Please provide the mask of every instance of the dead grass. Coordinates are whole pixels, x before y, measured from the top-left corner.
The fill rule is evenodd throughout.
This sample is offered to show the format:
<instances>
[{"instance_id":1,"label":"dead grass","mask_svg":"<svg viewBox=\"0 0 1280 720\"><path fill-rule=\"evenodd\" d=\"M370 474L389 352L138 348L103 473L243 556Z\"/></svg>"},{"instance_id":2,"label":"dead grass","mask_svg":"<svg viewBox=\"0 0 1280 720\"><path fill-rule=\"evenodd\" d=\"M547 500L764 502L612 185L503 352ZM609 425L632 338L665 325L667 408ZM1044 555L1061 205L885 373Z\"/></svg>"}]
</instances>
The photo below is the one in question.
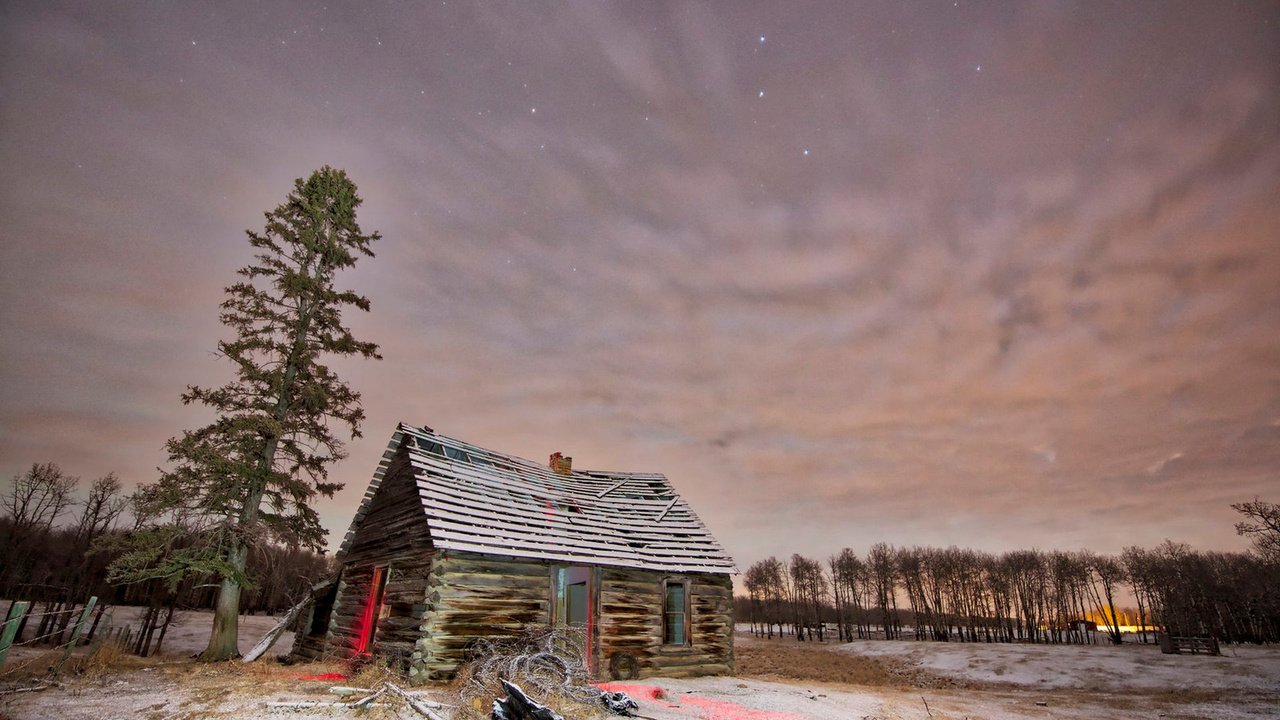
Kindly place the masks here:
<instances>
[{"instance_id":1,"label":"dead grass","mask_svg":"<svg viewBox=\"0 0 1280 720\"><path fill-rule=\"evenodd\" d=\"M868 657L836 651L818 643L796 641L792 637L770 640L757 640L738 643L735 649L736 673L738 677L771 680L789 680L832 683L861 686L934 689L948 687L974 688L979 684L937 676L894 659Z\"/></svg>"},{"instance_id":2,"label":"dead grass","mask_svg":"<svg viewBox=\"0 0 1280 720\"><path fill-rule=\"evenodd\" d=\"M376 658L351 667L350 678L346 684L354 687L367 688L377 687L386 681L403 686L408 681L404 674L394 669L387 658Z\"/></svg>"},{"instance_id":3,"label":"dead grass","mask_svg":"<svg viewBox=\"0 0 1280 720\"><path fill-rule=\"evenodd\" d=\"M45 650L26 654L22 657L16 658L11 656L0 676L0 682L6 685L29 684L35 679L53 677L55 673L62 679L75 678L95 679L107 673L136 668L148 664L147 660L127 654L114 642L105 642L88 651L79 650L63 663L64 650L58 649Z\"/></svg>"},{"instance_id":4,"label":"dead grass","mask_svg":"<svg viewBox=\"0 0 1280 720\"><path fill-rule=\"evenodd\" d=\"M785 639L750 644L735 649L737 675L743 678L812 680L860 685L886 686L898 684L898 679L881 661L803 645L794 640Z\"/></svg>"}]
</instances>

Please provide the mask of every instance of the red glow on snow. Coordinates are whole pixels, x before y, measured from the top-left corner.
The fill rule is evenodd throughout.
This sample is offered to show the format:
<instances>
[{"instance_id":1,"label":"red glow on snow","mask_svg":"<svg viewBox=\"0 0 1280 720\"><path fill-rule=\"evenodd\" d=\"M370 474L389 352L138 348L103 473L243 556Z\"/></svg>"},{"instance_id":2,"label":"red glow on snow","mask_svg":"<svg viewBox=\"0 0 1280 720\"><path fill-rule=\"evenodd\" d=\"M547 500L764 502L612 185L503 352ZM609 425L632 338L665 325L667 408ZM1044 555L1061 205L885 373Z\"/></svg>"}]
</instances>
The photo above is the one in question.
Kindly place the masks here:
<instances>
[{"instance_id":1,"label":"red glow on snow","mask_svg":"<svg viewBox=\"0 0 1280 720\"><path fill-rule=\"evenodd\" d=\"M304 675L300 675L294 676L300 680L325 681L340 681L347 680L349 676L339 673L322 673L324 674Z\"/></svg>"},{"instance_id":2,"label":"red glow on snow","mask_svg":"<svg viewBox=\"0 0 1280 720\"><path fill-rule=\"evenodd\" d=\"M623 692L634 699L640 699L653 700L666 699L667 695L666 691L655 686L614 682L597 683L596 687L607 692Z\"/></svg>"},{"instance_id":3,"label":"red glow on snow","mask_svg":"<svg viewBox=\"0 0 1280 720\"><path fill-rule=\"evenodd\" d=\"M804 720L803 716L796 713L784 711L756 710L728 701L711 699L688 694L671 696L661 688L649 685L614 682L596 684L599 689L610 692L623 692L637 701L662 701L666 709L674 711L678 714L705 720Z\"/></svg>"}]
</instances>

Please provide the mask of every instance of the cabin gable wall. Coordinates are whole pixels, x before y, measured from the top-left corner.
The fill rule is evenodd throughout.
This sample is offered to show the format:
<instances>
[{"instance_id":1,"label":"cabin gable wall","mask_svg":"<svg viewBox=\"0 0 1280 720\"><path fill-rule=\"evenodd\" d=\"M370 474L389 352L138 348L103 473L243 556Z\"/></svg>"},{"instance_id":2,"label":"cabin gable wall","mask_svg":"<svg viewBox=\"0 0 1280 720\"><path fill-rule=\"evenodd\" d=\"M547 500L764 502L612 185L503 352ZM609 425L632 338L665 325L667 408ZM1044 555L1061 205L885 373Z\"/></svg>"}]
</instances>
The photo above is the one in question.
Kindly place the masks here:
<instances>
[{"instance_id":1,"label":"cabin gable wall","mask_svg":"<svg viewBox=\"0 0 1280 720\"><path fill-rule=\"evenodd\" d=\"M355 529L346 553L343 557L337 596L334 601L328 631L328 650L345 658L366 652L404 662L410 659L427 606L425 600L428 574L434 552L429 530L407 453L402 447L391 462L363 517ZM371 607L371 585L378 567L385 580L381 607ZM377 624L371 647L362 647L368 621Z\"/></svg>"}]
</instances>

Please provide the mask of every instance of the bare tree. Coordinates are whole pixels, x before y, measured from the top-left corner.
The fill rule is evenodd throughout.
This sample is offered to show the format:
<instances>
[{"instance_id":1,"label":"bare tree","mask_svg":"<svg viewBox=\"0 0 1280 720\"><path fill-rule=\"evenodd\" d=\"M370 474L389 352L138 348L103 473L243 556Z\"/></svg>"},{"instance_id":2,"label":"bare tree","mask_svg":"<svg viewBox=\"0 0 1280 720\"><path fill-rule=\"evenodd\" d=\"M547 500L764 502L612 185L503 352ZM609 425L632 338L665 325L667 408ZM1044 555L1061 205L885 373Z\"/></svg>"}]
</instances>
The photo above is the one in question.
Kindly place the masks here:
<instances>
[{"instance_id":1,"label":"bare tree","mask_svg":"<svg viewBox=\"0 0 1280 720\"><path fill-rule=\"evenodd\" d=\"M842 618L841 636L846 641L853 641L853 628L857 627L857 634L860 639L870 636L863 600L866 594L868 585L866 564L852 549L844 548L837 557L833 558L832 585L836 592L836 601L839 606L838 617Z\"/></svg>"},{"instance_id":2,"label":"bare tree","mask_svg":"<svg viewBox=\"0 0 1280 720\"><path fill-rule=\"evenodd\" d=\"M799 555L793 555L790 569L792 582L796 587L796 597L801 609L800 615L803 619L801 627L807 631L809 640L812 640L816 629L819 641L824 641L823 611L825 607L825 600L830 591L828 582L819 562Z\"/></svg>"},{"instance_id":3,"label":"bare tree","mask_svg":"<svg viewBox=\"0 0 1280 720\"><path fill-rule=\"evenodd\" d=\"M783 633L784 621L783 607L787 594L785 575L782 563L775 557L770 557L752 566L757 568L756 579L759 584L766 636L772 638L775 624L780 637Z\"/></svg>"},{"instance_id":4,"label":"bare tree","mask_svg":"<svg viewBox=\"0 0 1280 720\"><path fill-rule=\"evenodd\" d=\"M88 497L81 504L82 510L75 526L75 537L86 545L92 542L94 538L111 528L126 508L128 504L128 498L122 494L122 485L114 473L110 473L95 480L90 487Z\"/></svg>"},{"instance_id":5,"label":"bare tree","mask_svg":"<svg viewBox=\"0 0 1280 720\"><path fill-rule=\"evenodd\" d=\"M1235 528L1238 535L1250 537L1259 552L1270 559L1280 560L1280 505L1262 501L1256 498L1251 502L1232 504L1232 508L1248 518L1235 524Z\"/></svg>"},{"instance_id":6,"label":"bare tree","mask_svg":"<svg viewBox=\"0 0 1280 720\"><path fill-rule=\"evenodd\" d=\"M1155 583L1151 571L1150 553L1141 547L1131 546L1124 548L1121 557L1129 584L1137 605L1139 636L1142 643L1148 643L1147 628L1152 620L1149 613L1154 606Z\"/></svg>"},{"instance_id":7,"label":"bare tree","mask_svg":"<svg viewBox=\"0 0 1280 720\"><path fill-rule=\"evenodd\" d=\"M885 639L893 639L898 637L898 619L896 611L896 596L897 576L895 558L895 553L892 547L884 543L877 543L871 547L868 553L867 565L874 585L876 602L881 611L882 626L885 634Z\"/></svg>"},{"instance_id":8,"label":"bare tree","mask_svg":"<svg viewBox=\"0 0 1280 720\"><path fill-rule=\"evenodd\" d=\"M763 601L767 592L767 561L761 560L751 565L745 573L743 582L749 594L749 606L751 629L752 633L758 636L765 635L765 618ZM772 637L771 625L769 631L769 636Z\"/></svg>"},{"instance_id":9,"label":"bare tree","mask_svg":"<svg viewBox=\"0 0 1280 720\"><path fill-rule=\"evenodd\" d=\"M80 480L76 477L65 475L56 463L34 463L26 473L13 476L11 490L0 498L0 505L12 519L14 536L21 536L36 528L49 529L71 502L71 495Z\"/></svg>"},{"instance_id":10,"label":"bare tree","mask_svg":"<svg viewBox=\"0 0 1280 720\"><path fill-rule=\"evenodd\" d=\"M1037 550L1007 552L1003 557L1009 577L1017 618L1016 635L1021 638L1037 643L1042 639L1039 628L1044 617L1046 574L1046 566L1044 554Z\"/></svg>"},{"instance_id":11,"label":"bare tree","mask_svg":"<svg viewBox=\"0 0 1280 720\"><path fill-rule=\"evenodd\" d=\"M1114 600L1115 590L1125 579L1124 565L1113 557L1096 555L1085 553L1088 570L1088 582L1086 586L1090 594L1090 598L1098 615L1108 623L1108 634L1113 644L1122 644L1122 634L1120 628L1120 622Z\"/></svg>"}]
</instances>

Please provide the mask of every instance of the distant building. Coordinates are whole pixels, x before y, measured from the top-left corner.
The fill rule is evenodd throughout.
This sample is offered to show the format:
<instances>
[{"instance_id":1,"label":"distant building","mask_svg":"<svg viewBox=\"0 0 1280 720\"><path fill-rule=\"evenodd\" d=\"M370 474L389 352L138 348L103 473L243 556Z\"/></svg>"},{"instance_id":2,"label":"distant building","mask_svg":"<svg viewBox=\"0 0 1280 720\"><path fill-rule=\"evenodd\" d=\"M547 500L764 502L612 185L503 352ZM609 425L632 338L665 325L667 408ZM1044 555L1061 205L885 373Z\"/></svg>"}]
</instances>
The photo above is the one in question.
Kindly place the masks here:
<instances>
[{"instance_id":1,"label":"distant building","mask_svg":"<svg viewBox=\"0 0 1280 720\"><path fill-rule=\"evenodd\" d=\"M430 428L401 424L396 430L336 557L341 568L336 582L317 593L310 620L298 631L293 654L301 657L378 655L404 663L416 680L451 677L476 639L513 636L532 624L568 625L584 633L588 662L595 677L683 676L733 673L732 560L663 475L574 470L571 459L556 453L546 465L487 450L438 434Z\"/></svg>"}]
</instances>

